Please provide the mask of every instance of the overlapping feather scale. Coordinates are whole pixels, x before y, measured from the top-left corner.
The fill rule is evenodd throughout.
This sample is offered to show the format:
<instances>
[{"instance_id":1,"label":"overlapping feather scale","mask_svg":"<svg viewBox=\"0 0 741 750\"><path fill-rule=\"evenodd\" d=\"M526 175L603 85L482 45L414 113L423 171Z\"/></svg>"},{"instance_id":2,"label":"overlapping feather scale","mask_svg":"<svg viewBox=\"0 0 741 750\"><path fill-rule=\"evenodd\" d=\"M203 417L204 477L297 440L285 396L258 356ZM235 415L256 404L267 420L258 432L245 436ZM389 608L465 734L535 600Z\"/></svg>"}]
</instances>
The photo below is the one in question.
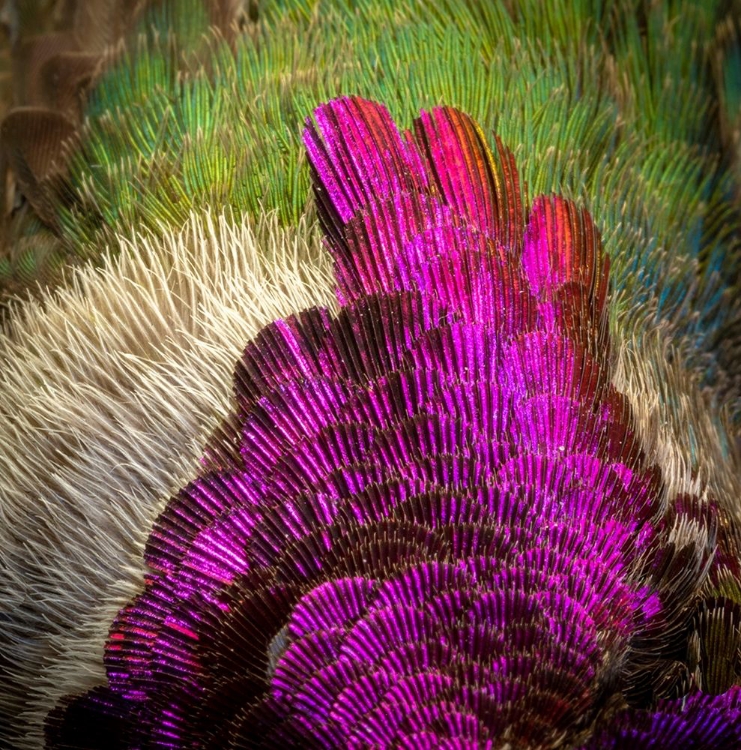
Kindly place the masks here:
<instances>
[{"instance_id":1,"label":"overlapping feather scale","mask_svg":"<svg viewBox=\"0 0 741 750\"><path fill-rule=\"evenodd\" d=\"M493 154L474 121L452 107L421 114L412 131L401 135L383 106L353 97L321 106L305 133L319 213L335 263L339 314L318 307L269 325L248 345L235 371L234 390L238 408L207 447L202 474L171 499L150 534L145 558L152 571L144 591L118 614L105 652L109 685L63 703L48 721L51 747L87 747L115 736L121 747L490 747L623 746L639 737L656 744L738 746L741 710L733 675L717 676L695 627L698 596L710 576L728 518L707 497L673 496L635 429L633 409L614 385L606 311L609 265L589 213L558 196L541 196L527 206L511 153L498 140Z\"/></svg>"}]
</instances>

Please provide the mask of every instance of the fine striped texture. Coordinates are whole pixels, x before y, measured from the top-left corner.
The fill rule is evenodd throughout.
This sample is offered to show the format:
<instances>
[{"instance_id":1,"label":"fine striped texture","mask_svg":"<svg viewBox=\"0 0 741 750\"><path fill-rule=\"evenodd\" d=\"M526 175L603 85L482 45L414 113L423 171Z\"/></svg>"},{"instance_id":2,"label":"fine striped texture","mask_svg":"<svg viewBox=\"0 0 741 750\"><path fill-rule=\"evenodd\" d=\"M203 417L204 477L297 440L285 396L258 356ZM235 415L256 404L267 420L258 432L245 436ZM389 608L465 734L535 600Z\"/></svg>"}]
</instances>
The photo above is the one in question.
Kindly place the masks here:
<instances>
[{"instance_id":1,"label":"fine striped texture","mask_svg":"<svg viewBox=\"0 0 741 750\"><path fill-rule=\"evenodd\" d=\"M0 341L0 650L0 747L42 748L44 718L60 696L92 687L104 680L103 651L112 618L138 590L144 577L143 549L152 524L168 497L197 471L204 444L232 407L230 375L245 341L273 318L332 300L329 263L310 226L303 222L293 230L281 230L273 214L255 224L245 218L197 213L181 232L121 238L117 258L112 251L104 270L87 267L76 272L66 289L47 299L17 306Z\"/></svg>"},{"instance_id":2,"label":"fine striped texture","mask_svg":"<svg viewBox=\"0 0 741 750\"><path fill-rule=\"evenodd\" d=\"M203 460L204 472L170 499L148 538L146 587L113 622L105 654L109 686L63 701L48 721L51 747L90 747L115 739L119 747L451 747L619 747L642 738L654 745L737 747L741 720L736 672L716 665L739 640L733 597L702 598L706 584L720 588L739 574L732 519L710 496L673 492L644 445L628 398L615 387L607 313L609 264L589 213L563 198L543 195L527 206L511 155L500 141L492 154L476 123L455 108L438 108L420 116L411 132L400 134L385 108L367 100L343 97L319 108L304 133L319 214L335 264L339 313L317 307L271 324L248 344L234 372L235 409L210 441Z\"/></svg>"}]
</instances>

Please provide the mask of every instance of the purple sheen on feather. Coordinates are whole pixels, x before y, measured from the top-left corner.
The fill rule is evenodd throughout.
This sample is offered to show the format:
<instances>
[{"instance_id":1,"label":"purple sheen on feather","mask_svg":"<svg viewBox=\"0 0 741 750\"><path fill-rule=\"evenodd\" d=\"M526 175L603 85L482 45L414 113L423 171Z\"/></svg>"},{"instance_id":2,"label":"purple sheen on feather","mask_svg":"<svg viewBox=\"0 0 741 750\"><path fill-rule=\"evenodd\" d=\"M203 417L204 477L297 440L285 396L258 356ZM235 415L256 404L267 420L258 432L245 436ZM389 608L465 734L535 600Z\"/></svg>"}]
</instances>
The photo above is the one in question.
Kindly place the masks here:
<instances>
[{"instance_id":1,"label":"purple sheen on feather","mask_svg":"<svg viewBox=\"0 0 741 750\"><path fill-rule=\"evenodd\" d=\"M424 113L403 137L382 105L347 97L321 106L304 132L320 217L335 261L339 315L316 309L270 324L247 345L234 377L242 465L198 477L171 499L152 531L146 553L154 572L145 589L115 620L106 652L109 686L61 704L48 721L50 747L73 747L84 718L92 727L114 726L122 747L351 747L466 748L544 746L622 747L626 742L732 742L741 718L736 688L716 697L701 695L689 666L689 633L700 577L715 549L676 545L670 534L676 518L693 518L714 540L717 520L699 498L667 499L660 471L644 451L627 399L613 387L606 313L609 264L588 212L559 197L538 197L527 213L511 153L498 141L492 154L478 125L451 107Z\"/></svg>"}]
</instances>

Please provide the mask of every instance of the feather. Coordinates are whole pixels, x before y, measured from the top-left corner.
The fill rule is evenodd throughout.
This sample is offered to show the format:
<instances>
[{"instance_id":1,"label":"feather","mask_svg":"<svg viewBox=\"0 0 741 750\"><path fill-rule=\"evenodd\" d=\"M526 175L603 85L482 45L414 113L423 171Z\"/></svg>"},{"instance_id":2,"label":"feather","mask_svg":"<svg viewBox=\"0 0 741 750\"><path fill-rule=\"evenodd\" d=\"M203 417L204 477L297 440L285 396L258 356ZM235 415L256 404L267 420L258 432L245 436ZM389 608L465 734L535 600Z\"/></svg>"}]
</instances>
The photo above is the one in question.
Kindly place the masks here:
<instances>
[{"instance_id":1,"label":"feather","mask_svg":"<svg viewBox=\"0 0 741 750\"><path fill-rule=\"evenodd\" d=\"M498 186L506 182L475 125L457 110L440 108L420 116L411 135L403 137L382 105L352 97L321 106L304 133L330 250L344 265L338 279L339 314L311 310L269 325L247 347L235 375L241 425L240 464L194 480L170 500L151 533L147 558L154 575L113 623L106 650L108 686L62 702L48 720L50 746L79 747L78 734L114 732L129 746L166 740L178 746L216 746L227 737L239 746L497 746L579 746L599 736L604 747L648 730L652 742L734 742L739 718L732 683L716 655L736 651L735 612L707 601L696 625L702 649L697 685L690 674L694 607L713 560L718 512L708 499L668 496L661 474L635 438L631 405L615 390L604 324L609 267L590 216L559 197L535 198L524 229L497 225ZM437 346L457 326L468 344L483 334L491 342L451 361L451 347ZM465 419L474 395L499 405L497 420ZM585 329L571 329L574 319L553 313L576 297L583 309ZM671 724L679 699L692 690L691 709ZM360 233L359 217L372 217L378 233ZM716 701L696 698L700 684L720 695ZM589 357L595 378L586 378L577 357ZM727 731L717 728L713 712L724 715ZM378 266L365 263L375 252L384 256ZM442 397L459 385L459 401ZM403 382L420 390L411 400ZM425 359L412 355L424 343ZM439 278L430 268L440 257Z\"/></svg>"},{"instance_id":2,"label":"feather","mask_svg":"<svg viewBox=\"0 0 741 750\"><path fill-rule=\"evenodd\" d=\"M477 2L405 3L279 2L7 0L0 11L10 44L0 43L0 92L9 136L0 151L4 193L0 298L0 745L83 747L233 743L345 746L349 736L402 737L411 746L512 743L582 747L738 745L740 560L738 202L735 2ZM317 242L316 214L333 260L335 299ZM328 98L304 135L305 116Z\"/></svg>"}]
</instances>

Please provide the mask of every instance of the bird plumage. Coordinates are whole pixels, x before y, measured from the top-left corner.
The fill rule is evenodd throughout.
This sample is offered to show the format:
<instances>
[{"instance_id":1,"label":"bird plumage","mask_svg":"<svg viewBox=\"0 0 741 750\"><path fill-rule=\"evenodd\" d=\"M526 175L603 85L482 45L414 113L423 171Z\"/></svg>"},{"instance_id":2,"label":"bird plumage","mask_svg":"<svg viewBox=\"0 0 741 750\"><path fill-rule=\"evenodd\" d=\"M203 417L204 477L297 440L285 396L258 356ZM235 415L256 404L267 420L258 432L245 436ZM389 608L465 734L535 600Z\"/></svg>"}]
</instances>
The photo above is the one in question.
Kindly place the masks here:
<instances>
[{"instance_id":1,"label":"bird plumage","mask_svg":"<svg viewBox=\"0 0 741 750\"><path fill-rule=\"evenodd\" d=\"M738 669L738 541L737 376L737 196L733 156L733 7L690 3L381 5L306 4L298 1L256 8L202 3L142 3L121 23L114 3L100 5L105 41L126 40L112 50L82 32L81 10L64 3L81 62L95 60L95 75L72 86L80 117L64 114L75 135L56 139L55 159L38 161L33 129L12 124L60 118L19 109L9 115L5 162L15 196L5 220L7 290L33 292L37 280L60 290L11 305L3 341L2 433L10 437L3 458L3 602L9 637L0 646L0 666L9 676L1 696L14 744L39 745L45 714L59 698L101 683L105 626L141 585L140 555L154 517L170 495L190 482L205 445L200 471L223 471L239 458L247 404L228 419L229 360L272 317L330 301L328 277L310 270L324 255L301 251L290 274L281 251L258 261L262 242L279 248L301 216L299 247L316 247L316 210L329 235L342 310L377 288L388 296L402 273L404 289L433 286L476 316L499 309L494 330L523 325L522 282L527 277L542 309L551 306L551 325L588 352L575 369L607 379L620 399L619 417L604 419L564 406L580 426L568 438L596 452L614 440L658 473L655 535L667 569L649 574L635 555L626 557L672 603L673 619L638 648L617 649L632 666L608 683L622 701L584 712L562 737L606 743L623 729L643 741L675 722L691 734L710 726L702 716L733 717ZM316 138L301 146L302 121L317 105L345 93L384 102L403 125L440 103L467 113L466 143L494 147L460 189L461 161L469 152L422 153L396 176L400 193L431 194L463 223L522 257L520 274L480 251L456 254L447 249L459 228L435 240L458 280L410 255L398 269L360 234L346 237L356 204L309 199L309 162L322 156ZM559 304L541 298L569 268L599 270L584 209L592 216L610 262L611 294L604 308L572 281ZM543 448L570 420L551 423L558 386L529 404L536 427L507 428L505 436ZM541 216L544 248L555 226L571 226L551 253L521 253L537 226ZM261 686L287 653L285 639L275 635L257 679ZM369 318L423 323L424 310L398 301L390 318L377 310ZM356 112L335 126L351 147L361 118ZM338 196L375 193L379 182L370 174ZM359 260L382 275L353 292ZM421 163L436 165L426 187L406 184ZM345 339L358 342L358 363L370 332L347 323ZM479 393L465 414L475 423L487 414ZM261 270L226 262L240 247ZM52 179L39 191L39 166L52 164ZM677 718L676 696L684 690L690 711ZM466 443L472 435L449 430L438 438ZM89 654L84 671L72 663L79 653ZM241 226L258 226L256 244ZM395 366L379 348L381 369ZM451 405L473 397L458 390ZM262 213L273 208L278 215L266 224ZM712 742L735 741L722 731ZM79 597L80 613L65 611ZM265 313L251 314L254 298ZM357 155L332 162L338 169Z\"/></svg>"}]
</instances>

